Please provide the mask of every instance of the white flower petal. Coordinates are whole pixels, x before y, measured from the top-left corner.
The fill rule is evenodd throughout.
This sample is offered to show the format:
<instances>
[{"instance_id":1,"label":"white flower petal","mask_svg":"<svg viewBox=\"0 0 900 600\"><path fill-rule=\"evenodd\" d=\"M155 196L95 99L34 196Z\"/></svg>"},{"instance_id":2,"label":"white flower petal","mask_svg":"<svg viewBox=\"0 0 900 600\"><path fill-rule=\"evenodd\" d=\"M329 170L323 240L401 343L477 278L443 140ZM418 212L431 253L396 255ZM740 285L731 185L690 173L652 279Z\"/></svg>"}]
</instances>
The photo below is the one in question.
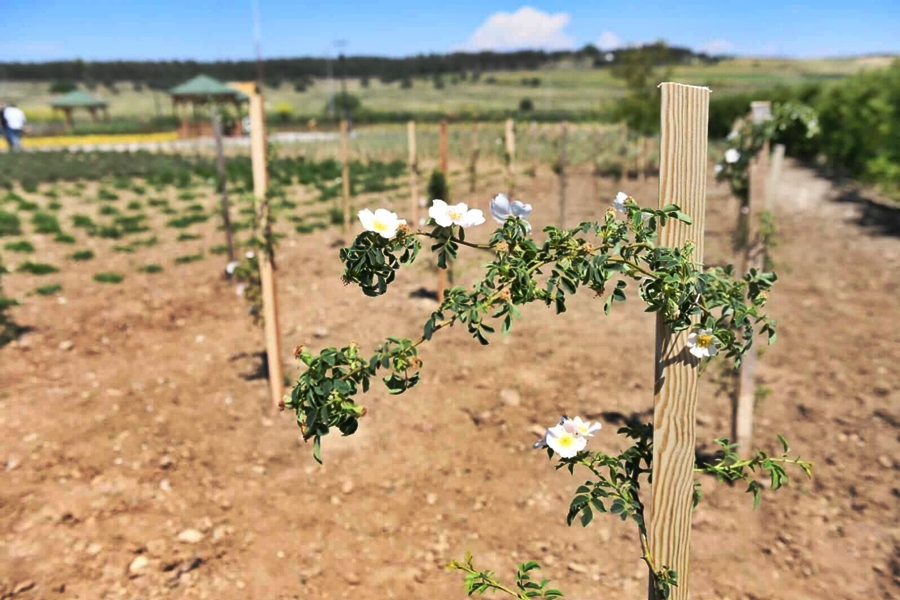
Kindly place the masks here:
<instances>
[{"instance_id":1,"label":"white flower petal","mask_svg":"<svg viewBox=\"0 0 900 600\"><path fill-rule=\"evenodd\" d=\"M367 209L363 209L358 212L358 217L364 229L368 231L374 231L373 227L374 219L374 215L371 210Z\"/></svg>"}]
</instances>

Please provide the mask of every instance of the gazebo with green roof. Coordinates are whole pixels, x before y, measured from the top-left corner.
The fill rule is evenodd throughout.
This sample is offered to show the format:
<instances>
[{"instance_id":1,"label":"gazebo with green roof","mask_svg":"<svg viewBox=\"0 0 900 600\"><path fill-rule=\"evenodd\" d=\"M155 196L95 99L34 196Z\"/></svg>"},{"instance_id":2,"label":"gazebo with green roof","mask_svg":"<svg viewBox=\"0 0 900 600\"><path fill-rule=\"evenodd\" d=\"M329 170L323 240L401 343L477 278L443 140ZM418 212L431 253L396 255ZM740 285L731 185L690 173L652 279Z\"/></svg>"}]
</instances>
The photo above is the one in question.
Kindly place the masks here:
<instances>
[{"instance_id":1,"label":"gazebo with green roof","mask_svg":"<svg viewBox=\"0 0 900 600\"><path fill-rule=\"evenodd\" d=\"M178 107L229 103L235 105L239 112L241 104L250 100L247 95L211 77L201 74L173 88L169 91L173 104L173 112L178 110ZM181 112L182 121L180 133L182 137L189 137L193 134L200 134L199 130L193 131L183 108Z\"/></svg>"},{"instance_id":2,"label":"gazebo with green roof","mask_svg":"<svg viewBox=\"0 0 900 600\"><path fill-rule=\"evenodd\" d=\"M76 89L52 101L51 106L53 110L59 110L63 112L66 120L67 127L71 129L73 125L73 113L75 109L84 109L89 112L93 121L97 122L97 115L98 111L103 111L105 118L109 120L108 103L98 99L86 92L80 89Z\"/></svg>"}]
</instances>

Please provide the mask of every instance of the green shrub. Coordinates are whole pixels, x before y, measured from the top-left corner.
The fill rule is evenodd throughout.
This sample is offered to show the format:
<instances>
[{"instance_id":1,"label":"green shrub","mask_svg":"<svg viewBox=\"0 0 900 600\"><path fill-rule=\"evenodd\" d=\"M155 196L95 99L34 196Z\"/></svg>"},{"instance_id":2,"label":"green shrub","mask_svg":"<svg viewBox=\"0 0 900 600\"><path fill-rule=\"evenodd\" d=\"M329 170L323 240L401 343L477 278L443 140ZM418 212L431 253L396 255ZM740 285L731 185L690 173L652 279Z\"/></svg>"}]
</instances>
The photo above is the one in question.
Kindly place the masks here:
<instances>
[{"instance_id":1,"label":"green shrub","mask_svg":"<svg viewBox=\"0 0 900 600\"><path fill-rule=\"evenodd\" d=\"M186 228L194 224L207 221L209 217L207 215L197 214L189 214L191 215L186 215L172 219L167 222L167 227L178 228Z\"/></svg>"},{"instance_id":2,"label":"green shrub","mask_svg":"<svg viewBox=\"0 0 900 600\"><path fill-rule=\"evenodd\" d=\"M24 272L39 276L59 272L59 268L46 263L37 263L29 261L20 264L17 268L17 272Z\"/></svg>"},{"instance_id":3,"label":"green shrub","mask_svg":"<svg viewBox=\"0 0 900 600\"><path fill-rule=\"evenodd\" d=\"M178 241L189 241L201 239L203 237L200 235L183 232L175 239Z\"/></svg>"},{"instance_id":4,"label":"green shrub","mask_svg":"<svg viewBox=\"0 0 900 600\"><path fill-rule=\"evenodd\" d=\"M216 245L210 248L209 251L211 254L218 255L222 255L227 254L228 250L228 246L223 244L221 245Z\"/></svg>"},{"instance_id":5,"label":"green shrub","mask_svg":"<svg viewBox=\"0 0 900 600\"><path fill-rule=\"evenodd\" d=\"M29 242L25 240L20 240L22 241L10 242L4 245L4 249L14 252L23 253L33 253L35 249L33 245Z\"/></svg>"},{"instance_id":6,"label":"green shrub","mask_svg":"<svg viewBox=\"0 0 900 600\"><path fill-rule=\"evenodd\" d=\"M124 276L113 272L102 272L94 275L93 277L94 281L101 283L117 284L124 280Z\"/></svg>"},{"instance_id":7,"label":"green shrub","mask_svg":"<svg viewBox=\"0 0 900 600\"><path fill-rule=\"evenodd\" d=\"M104 201L114 201L119 199L119 196L115 193L108 190L102 187L98 192L98 199Z\"/></svg>"},{"instance_id":8,"label":"green shrub","mask_svg":"<svg viewBox=\"0 0 900 600\"><path fill-rule=\"evenodd\" d=\"M134 211L138 210L142 210L143 206L141 202L137 200L132 200L127 204L126 209Z\"/></svg>"},{"instance_id":9,"label":"green shrub","mask_svg":"<svg viewBox=\"0 0 900 600\"><path fill-rule=\"evenodd\" d=\"M19 218L16 214L1 210L0 211L0 236L4 236L21 235L21 222Z\"/></svg>"},{"instance_id":10,"label":"green shrub","mask_svg":"<svg viewBox=\"0 0 900 600\"><path fill-rule=\"evenodd\" d=\"M54 202L50 202L47 206L47 209L50 210L56 211L61 210L63 206L60 202L56 201L52 201Z\"/></svg>"},{"instance_id":11,"label":"green shrub","mask_svg":"<svg viewBox=\"0 0 900 600\"><path fill-rule=\"evenodd\" d=\"M75 237L71 235L63 233L60 233L55 236L54 241L58 243L73 244L77 241Z\"/></svg>"},{"instance_id":12,"label":"green shrub","mask_svg":"<svg viewBox=\"0 0 900 600\"><path fill-rule=\"evenodd\" d=\"M48 284L50 285L41 286L35 289L35 293L41 296L49 296L57 293L62 290L62 284Z\"/></svg>"},{"instance_id":13,"label":"green shrub","mask_svg":"<svg viewBox=\"0 0 900 600\"><path fill-rule=\"evenodd\" d=\"M121 211L113 205L104 205L100 207L98 213L102 216L110 216L117 215L121 214Z\"/></svg>"},{"instance_id":14,"label":"green shrub","mask_svg":"<svg viewBox=\"0 0 900 600\"><path fill-rule=\"evenodd\" d=\"M174 262L177 264L184 264L199 261L203 259L204 255L201 253L193 255L186 255L180 256L175 258Z\"/></svg>"},{"instance_id":15,"label":"green shrub","mask_svg":"<svg viewBox=\"0 0 900 600\"><path fill-rule=\"evenodd\" d=\"M72 218L72 222L74 227L89 230L89 231L95 229L97 226L95 222L87 215L75 214Z\"/></svg>"},{"instance_id":16,"label":"green shrub","mask_svg":"<svg viewBox=\"0 0 900 600\"><path fill-rule=\"evenodd\" d=\"M153 274L158 273L163 271L163 267L157 264L151 263L152 264L143 265L138 267L137 271L142 273Z\"/></svg>"},{"instance_id":17,"label":"green shrub","mask_svg":"<svg viewBox=\"0 0 900 600\"><path fill-rule=\"evenodd\" d=\"M80 250L82 251L77 251L70 256L71 259L75 261L85 261L93 259L95 256L92 250Z\"/></svg>"}]
</instances>

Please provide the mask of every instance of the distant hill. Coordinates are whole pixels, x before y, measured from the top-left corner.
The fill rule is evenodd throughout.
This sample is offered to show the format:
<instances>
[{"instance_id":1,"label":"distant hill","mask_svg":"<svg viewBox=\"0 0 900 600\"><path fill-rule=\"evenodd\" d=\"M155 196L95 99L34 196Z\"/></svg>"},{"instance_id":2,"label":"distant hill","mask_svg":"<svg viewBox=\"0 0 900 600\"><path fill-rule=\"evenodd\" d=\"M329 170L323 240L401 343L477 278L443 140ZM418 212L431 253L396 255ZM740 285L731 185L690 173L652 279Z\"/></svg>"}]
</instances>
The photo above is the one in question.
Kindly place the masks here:
<instances>
[{"instance_id":1,"label":"distant hill","mask_svg":"<svg viewBox=\"0 0 900 600\"><path fill-rule=\"evenodd\" d=\"M669 46L662 41L642 46L604 52L590 44L576 51L559 51L527 50L512 52L488 52L415 55L399 58L368 56L347 56L331 62L335 75L342 74L352 78L377 78L386 83L417 77L452 74L462 77L479 77L482 72L515 71L536 71L560 63L576 63L589 67L604 68L615 64L627 56L638 54L657 65L715 64L720 58L686 48ZM256 79L257 66L254 60L205 62L189 61L115 61L91 62L74 60L64 61L25 63L20 62L0 63L0 80L25 81L62 81L85 84L105 84L118 81L138 81L156 89L165 89L201 73L227 81ZM328 59L315 57L265 59L263 68L267 84L276 87L284 82L302 82L325 76L329 68Z\"/></svg>"}]
</instances>

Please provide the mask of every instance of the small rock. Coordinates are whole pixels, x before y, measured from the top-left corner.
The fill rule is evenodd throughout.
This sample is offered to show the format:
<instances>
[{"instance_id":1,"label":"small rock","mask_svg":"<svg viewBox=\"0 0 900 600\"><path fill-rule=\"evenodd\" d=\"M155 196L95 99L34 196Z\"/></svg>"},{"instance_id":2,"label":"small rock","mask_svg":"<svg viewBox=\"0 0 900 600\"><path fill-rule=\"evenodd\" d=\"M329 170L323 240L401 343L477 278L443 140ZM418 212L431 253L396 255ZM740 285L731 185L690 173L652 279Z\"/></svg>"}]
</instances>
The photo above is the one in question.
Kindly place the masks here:
<instances>
[{"instance_id":1,"label":"small rock","mask_svg":"<svg viewBox=\"0 0 900 600\"><path fill-rule=\"evenodd\" d=\"M354 487L352 480L348 480L343 483L343 484L341 488L342 493L346 494L350 494L353 491Z\"/></svg>"},{"instance_id":2,"label":"small rock","mask_svg":"<svg viewBox=\"0 0 900 600\"><path fill-rule=\"evenodd\" d=\"M173 459L169 455L165 455L160 459L159 464L160 468L167 469L171 467L174 463Z\"/></svg>"},{"instance_id":3,"label":"small rock","mask_svg":"<svg viewBox=\"0 0 900 600\"><path fill-rule=\"evenodd\" d=\"M70 340L66 340L61 342L60 341L59 348L61 351L68 351L72 349L74 345L74 343Z\"/></svg>"},{"instance_id":4,"label":"small rock","mask_svg":"<svg viewBox=\"0 0 900 600\"><path fill-rule=\"evenodd\" d=\"M500 394L500 398L504 405L512 407L518 407L521 403L520 395L515 390L507 389L503 389Z\"/></svg>"},{"instance_id":5,"label":"small rock","mask_svg":"<svg viewBox=\"0 0 900 600\"><path fill-rule=\"evenodd\" d=\"M323 338L327 336L328 335L328 331L326 328L322 327L316 327L313 333L314 337L319 338Z\"/></svg>"},{"instance_id":6,"label":"small rock","mask_svg":"<svg viewBox=\"0 0 900 600\"><path fill-rule=\"evenodd\" d=\"M195 343L201 343L205 341L205 335L201 334L197 334L195 337Z\"/></svg>"},{"instance_id":7,"label":"small rock","mask_svg":"<svg viewBox=\"0 0 900 600\"><path fill-rule=\"evenodd\" d=\"M436 503L437 499L437 495L434 493L428 493L426 497L426 501L428 505L433 505Z\"/></svg>"},{"instance_id":8,"label":"small rock","mask_svg":"<svg viewBox=\"0 0 900 600\"><path fill-rule=\"evenodd\" d=\"M149 564L149 559L141 554L133 560L129 566L128 571L129 575L133 577L138 577L144 574Z\"/></svg>"},{"instance_id":9,"label":"small rock","mask_svg":"<svg viewBox=\"0 0 900 600\"><path fill-rule=\"evenodd\" d=\"M167 479L162 479L160 482L160 489L165 492L170 492L172 489L170 483Z\"/></svg>"},{"instance_id":10,"label":"small rock","mask_svg":"<svg viewBox=\"0 0 900 600\"><path fill-rule=\"evenodd\" d=\"M14 586L12 593L13 596L29 591L35 587L35 582L32 580L27 580L19 583Z\"/></svg>"},{"instance_id":11,"label":"small rock","mask_svg":"<svg viewBox=\"0 0 900 600\"><path fill-rule=\"evenodd\" d=\"M187 529L178 534L178 540L185 543L192 543L190 544L198 543L204 538L204 534L196 529Z\"/></svg>"},{"instance_id":12,"label":"small rock","mask_svg":"<svg viewBox=\"0 0 900 600\"><path fill-rule=\"evenodd\" d=\"M89 555L94 556L98 555L102 550L102 545L96 542L91 544L87 547L86 551Z\"/></svg>"},{"instance_id":13,"label":"small rock","mask_svg":"<svg viewBox=\"0 0 900 600\"><path fill-rule=\"evenodd\" d=\"M887 455L883 455L878 457L878 463L884 468L889 469L893 468L893 462L890 457L886 456Z\"/></svg>"},{"instance_id":14,"label":"small rock","mask_svg":"<svg viewBox=\"0 0 900 600\"><path fill-rule=\"evenodd\" d=\"M6 462L6 469L11 471L19 467L21 463L20 459L14 455L10 455Z\"/></svg>"},{"instance_id":15,"label":"small rock","mask_svg":"<svg viewBox=\"0 0 900 600\"><path fill-rule=\"evenodd\" d=\"M361 578L357 573L350 571L345 574L345 580L351 585L359 585L361 582Z\"/></svg>"},{"instance_id":16,"label":"small rock","mask_svg":"<svg viewBox=\"0 0 900 600\"><path fill-rule=\"evenodd\" d=\"M567 566L568 569L573 572L583 574L587 572L587 567L578 563L568 563Z\"/></svg>"}]
</instances>

